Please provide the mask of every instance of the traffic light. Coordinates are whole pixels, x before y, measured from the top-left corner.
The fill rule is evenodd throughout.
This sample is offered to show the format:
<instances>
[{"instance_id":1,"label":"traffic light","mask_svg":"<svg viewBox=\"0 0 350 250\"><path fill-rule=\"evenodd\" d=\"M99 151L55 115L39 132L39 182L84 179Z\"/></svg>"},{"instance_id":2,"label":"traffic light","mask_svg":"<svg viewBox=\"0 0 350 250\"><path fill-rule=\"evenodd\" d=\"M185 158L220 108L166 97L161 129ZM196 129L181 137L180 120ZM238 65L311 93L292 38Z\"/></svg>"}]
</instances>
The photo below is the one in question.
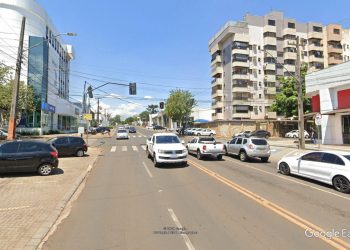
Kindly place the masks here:
<instances>
[{"instance_id":1,"label":"traffic light","mask_svg":"<svg viewBox=\"0 0 350 250\"><path fill-rule=\"evenodd\" d=\"M87 90L87 91L89 98L93 98L93 95L92 88L90 85Z\"/></svg>"},{"instance_id":2,"label":"traffic light","mask_svg":"<svg viewBox=\"0 0 350 250\"><path fill-rule=\"evenodd\" d=\"M136 95L136 83L129 83L129 95Z\"/></svg>"},{"instance_id":3,"label":"traffic light","mask_svg":"<svg viewBox=\"0 0 350 250\"><path fill-rule=\"evenodd\" d=\"M164 109L164 102L160 102L159 105L160 109Z\"/></svg>"}]
</instances>

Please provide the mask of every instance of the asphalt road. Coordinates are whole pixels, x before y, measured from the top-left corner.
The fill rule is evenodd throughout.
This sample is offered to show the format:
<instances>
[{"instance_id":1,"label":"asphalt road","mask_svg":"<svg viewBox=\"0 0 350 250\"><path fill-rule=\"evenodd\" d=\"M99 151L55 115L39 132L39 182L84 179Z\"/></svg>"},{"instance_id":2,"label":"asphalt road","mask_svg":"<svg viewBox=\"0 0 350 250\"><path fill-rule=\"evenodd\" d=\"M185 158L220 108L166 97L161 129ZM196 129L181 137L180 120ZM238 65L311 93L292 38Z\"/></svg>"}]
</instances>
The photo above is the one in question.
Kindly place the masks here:
<instances>
[{"instance_id":1,"label":"asphalt road","mask_svg":"<svg viewBox=\"0 0 350 250\"><path fill-rule=\"evenodd\" d=\"M144 152L146 137L154 132L139 128L137 133L128 140L118 141L114 137L105 139L105 143L101 145L104 151L92 172L81 195L74 203L70 215L60 224L55 232L44 245L43 249L333 249L350 249L350 195L342 194L325 185L305 179L291 176L282 176L276 172L276 162L284 155L296 152L286 148L272 148L273 154L269 163L252 162L244 163L233 157L226 157L221 161L210 159L199 161L194 156L189 156L189 167L165 166L155 168ZM338 233L343 233L342 237L335 238L323 237L324 233Z\"/></svg>"}]
</instances>

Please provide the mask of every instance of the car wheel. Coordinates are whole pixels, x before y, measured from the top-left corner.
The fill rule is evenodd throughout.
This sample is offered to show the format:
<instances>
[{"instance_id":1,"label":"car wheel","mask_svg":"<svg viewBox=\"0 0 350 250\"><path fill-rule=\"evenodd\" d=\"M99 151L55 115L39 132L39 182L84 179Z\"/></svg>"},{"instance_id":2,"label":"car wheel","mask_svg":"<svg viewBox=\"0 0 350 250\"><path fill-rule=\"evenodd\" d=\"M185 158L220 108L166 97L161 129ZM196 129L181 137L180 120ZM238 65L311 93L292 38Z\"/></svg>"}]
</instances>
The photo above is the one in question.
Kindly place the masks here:
<instances>
[{"instance_id":1,"label":"car wheel","mask_svg":"<svg viewBox=\"0 0 350 250\"><path fill-rule=\"evenodd\" d=\"M239 155L240 160L243 162L247 161L247 155L245 151L241 151Z\"/></svg>"},{"instance_id":2,"label":"car wheel","mask_svg":"<svg viewBox=\"0 0 350 250\"><path fill-rule=\"evenodd\" d=\"M336 190L343 193L350 193L350 183L348 179L346 177L338 175L333 178L333 185Z\"/></svg>"},{"instance_id":3,"label":"car wheel","mask_svg":"<svg viewBox=\"0 0 350 250\"><path fill-rule=\"evenodd\" d=\"M48 163L43 163L45 164L40 165L38 169L38 173L42 176L46 176L50 174L51 173L53 169L52 165Z\"/></svg>"},{"instance_id":4,"label":"car wheel","mask_svg":"<svg viewBox=\"0 0 350 250\"><path fill-rule=\"evenodd\" d=\"M223 156L222 158L222 155L218 155L217 158L217 160L222 160Z\"/></svg>"},{"instance_id":5,"label":"car wheel","mask_svg":"<svg viewBox=\"0 0 350 250\"><path fill-rule=\"evenodd\" d=\"M200 160L202 159L202 155L200 151L201 150L197 150L197 159Z\"/></svg>"},{"instance_id":6,"label":"car wheel","mask_svg":"<svg viewBox=\"0 0 350 250\"><path fill-rule=\"evenodd\" d=\"M188 164L187 161L183 162L182 165L183 167L187 167Z\"/></svg>"},{"instance_id":7,"label":"car wheel","mask_svg":"<svg viewBox=\"0 0 350 250\"><path fill-rule=\"evenodd\" d=\"M79 157L83 157L84 155L84 150L80 149L78 151L77 149L76 156Z\"/></svg>"},{"instance_id":8,"label":"car wheel","mask_svg":"<svg viewBox=\"0 0 350 250\"><path fill-rule=\"evenodd\" d=\"M297 136L295 135L293 135L293 138L297 138Z\"/></svg>"},{"instance_id":9,"label":"car wheel","mask_svg":"<svg viewBox=\"0 0 350 250\"><path fill-rule=\"evenodd\" d=\"M148 150L148 146L146 149L146 153L148 160L149 158L150 160L151 156Z\"/></svg>"},{"instance_id":10,"label":"car wheel","mask_svg":"<svg viewBox=\"0 0 350 250\"><path fill-rule=\"evenodd\" d=\"M225 152L225 155L228 156L228 153L226 145L224 148Z\"/></svg>"},{"instance_id":11,"label":"car wheel","mask_svg":"<svg viewBox=\"0 0 350 250\"><path fill-rule=\"evenodd\" d=\"M289 175L290 173L290 168L287 163L283 162L282 161L279 165L279 170L281 174L285 175Z\"/></svg>"},{"instance_id":12,"label":"car wheel","mask_svg":"<svg viewBox=\"0 0 350 250\"><path fill-rule=\"evenodd\" d=\"M156 159L156 155L154 153L153 157L153 161L154 167L159 167L159 164Z\"/></svg>"},{"instance_id":13,"label":"car wheel","mask_svg":"<svg viewBox=\"0 0 350 250\"><path fill-rule=\"evenodd\" d=\"M261 157L261 161L265 163L268 162L269 157Z\"/></svg>"},{"instance_id":14,"label":"car wheel","mask_svg":"<svg viewBox=\"0 0 350 250\"><path fill-rule=\"evenodd\" d=\"M307 135L305 135L305 139L308 139L310 137Z\"/></svg>"},{"instance_id":15,"label":"car wheel","mask_svg":"<svg viewBox=\"0 0 350 250\"><path fill-rule=\"evenodd\" d=\"M266 135L265 138L268 139L269 137L269 135Z\"/></svg>"}]
</instances>

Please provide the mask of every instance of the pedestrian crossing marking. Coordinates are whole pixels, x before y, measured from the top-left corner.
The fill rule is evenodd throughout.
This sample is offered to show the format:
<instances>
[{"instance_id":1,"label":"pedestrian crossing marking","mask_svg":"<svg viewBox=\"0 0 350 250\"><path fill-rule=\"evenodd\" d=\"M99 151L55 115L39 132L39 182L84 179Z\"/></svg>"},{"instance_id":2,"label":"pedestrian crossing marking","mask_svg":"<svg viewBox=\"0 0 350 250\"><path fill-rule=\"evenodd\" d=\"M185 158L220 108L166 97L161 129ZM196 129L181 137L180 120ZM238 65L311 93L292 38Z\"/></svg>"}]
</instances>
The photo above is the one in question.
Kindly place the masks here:
<instances>
[{"instance_id":1,"label":"pedestrian crossing marking","mask_svg":"<svg viewBox=\"0 0 350 250\"><path fill-rule=\"evenodd\" d=\"M133 151L140 152L138 151L142 150L146 151L146 145L141 145L139 146L133 145L131 146L119 146L121 147L113 146L111 147L110 152L115 152L119 151L119 153L121 149L122 152L126 152L128 151L128 147L131 147Z\"/></svg>"},{"instance_id":2,"label":"pedestrian crossing marking","mask_svg":"<svg viewBox=\"0 0 350 250\"><path fill-rule=\"evenodd\" d=\"M133 138L137 137L135 136L134 134Z\"/></svg>"},{"instance_id":3,"label":"pedestrian crossing marking","mask_svg":"<svg viewBox=\"0 0 350 250\"><path fill-rule=\"evenodd\" d=\"M143 145L141 146L143 150L146 150L146 147L147 146Z\"/></svg>"},{"instance_id":4,"label":"pedestrian crossing marking","mask_svg":"<svg viewBox=\"0 0 350 250\"><path fill-rule=\"evenodd\" d=\"M112 146L111 150L109 151L112 152L116 152L116 148L118 148L116 146Z\"/></svg>"},{"instance_id":5,"label":"pedestrian crossing marking","mask_svg":"<svg viewBox=\"0 0 350 250\"><path fill-rule=\"evenodd\" d=\"M138 148L136 146L132 146L132 148L134 151L138 151Z\"/></svg>"},{"instance_id":6,"label":"pedestrian crossing marking","mask_svg":"<svg viewBox=\"0 0 350 250\"><path fill-rule=\"evenodd\" d=\"M137 136L140 138L143 136L141 135Z\"/></svg>"},{"instance_id":7,"label":"pedestrian crossing marking","mask_svg":"<svg viewBox=\"0 0 350 250\"><path fill-rule=\"evenodd\" d=\"M122 146L122 150L123 152L127 151L127 146Z\"/></svg>"}]
</instances>

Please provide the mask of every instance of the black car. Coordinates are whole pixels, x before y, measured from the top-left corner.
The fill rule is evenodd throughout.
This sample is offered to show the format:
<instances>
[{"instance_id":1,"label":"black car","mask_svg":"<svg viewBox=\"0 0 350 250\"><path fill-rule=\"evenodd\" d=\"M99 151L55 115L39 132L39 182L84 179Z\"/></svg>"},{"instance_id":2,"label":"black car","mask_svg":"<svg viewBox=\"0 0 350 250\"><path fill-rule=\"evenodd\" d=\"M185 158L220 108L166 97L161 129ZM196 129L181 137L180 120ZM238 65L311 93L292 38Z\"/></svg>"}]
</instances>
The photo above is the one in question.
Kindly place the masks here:
<instances>
[{"instance_id":1,"label":"black car","mask_svg":"<svg viewBox=\"0 0 350 250\"><path fill-rule=\"evenodd\" d=\"M48 140L49 143L55 147L58 151L59 156L75 155L76 156L80 157L84 156L85 152L87 152L88 148L86 143L81 137L73 136L58 136L60 137L55 137Z\"/></svg>"},{"instance_id":2,"label":"black car","mask_svg":"<svg viewBox=\"0 0 350 250\"><path fill-rule=\"evenodd\" d=\"M53 146L48 143L35 141L8 141L0 144L0 173L19 172L37 172L41 175L45 176L50 174L54 169L58 167L58 152Z\"/></svg>"},{"instance_id":3,"label":"black car","mask_svg":"<svg viewBox=\"0 0 350 250\"><path fill-rule=\"evenodd\" d=\"M153 130L164 130L165 128L165 127L158 125L154 125L153 128Z\"/></svg>"},{"instance_id":4,"label":"black car","mask_svg":"<svg viewBox=\"0 0 350 250\"><path fill-rule=\"evenodd\" d=\"M129 127L129 133L136 133L136 128L134 127Z\"/></svg>"},{"instance_id":5,"label":"black car","mask_svg":"<svg viewBox=\"0 0 350 250\"><path fill-rule=\"evenodd\" d=\"M97 128L96 129L96 133L99 133L110 132L110 129L107 127L99 127Z\"/></svg>"},{"instance_id":6,"label":"black car","mask_svg":"<svg viewBox=\"0 0 350 250\"><path fill-rule=\"evenodd\" d=\"M263 130L256 130L248 134L249 137L253 136L255 137L264 138L269 139L267 138L271 137L271 133L269 131Z\"/></svg>"}]
</instances>

